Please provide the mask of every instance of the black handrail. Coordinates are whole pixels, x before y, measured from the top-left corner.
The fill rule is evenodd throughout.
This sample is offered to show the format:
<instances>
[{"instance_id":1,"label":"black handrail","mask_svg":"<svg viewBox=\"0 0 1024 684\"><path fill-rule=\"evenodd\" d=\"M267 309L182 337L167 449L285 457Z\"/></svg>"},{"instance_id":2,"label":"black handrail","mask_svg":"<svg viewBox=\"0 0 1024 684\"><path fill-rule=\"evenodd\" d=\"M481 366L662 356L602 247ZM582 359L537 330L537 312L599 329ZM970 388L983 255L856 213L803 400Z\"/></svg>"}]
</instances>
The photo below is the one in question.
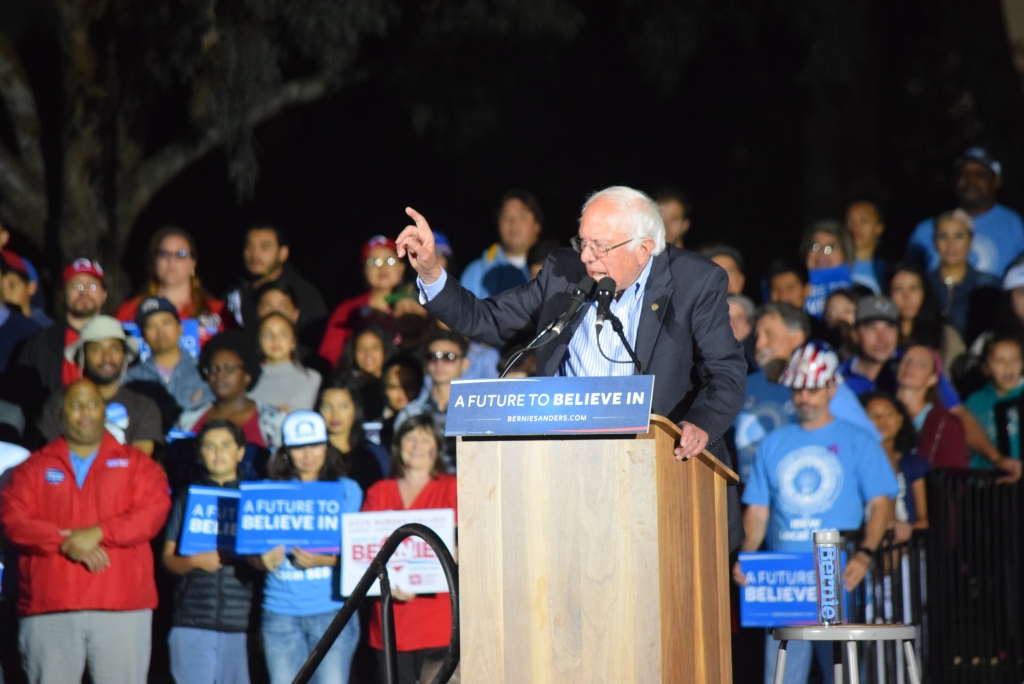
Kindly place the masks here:
<instances>
[{"instance_id":1,"label":"black handrail","mask_svg":"<svg viewBox=\"0 0 1024 684\"><path fill-rule=\"evenodd\" d=\"M420 537L428 543L439 560L448 583L452 614L452 627L448 651L443 664L430 684L447 684L459 663L460 646L458 576L455 562L443 541L433 530L421 524L411 523L397 528L388 538L353 591L335 617L311 653L295 678L292 684L307 684L338 636L361 604L374 581L380 579L382 619L382 637L386 666L386 680L388 684L398 684L397 655L393 608L393 602L386 564L401 543L410 536Z\"/></svg>"}]
</instances>

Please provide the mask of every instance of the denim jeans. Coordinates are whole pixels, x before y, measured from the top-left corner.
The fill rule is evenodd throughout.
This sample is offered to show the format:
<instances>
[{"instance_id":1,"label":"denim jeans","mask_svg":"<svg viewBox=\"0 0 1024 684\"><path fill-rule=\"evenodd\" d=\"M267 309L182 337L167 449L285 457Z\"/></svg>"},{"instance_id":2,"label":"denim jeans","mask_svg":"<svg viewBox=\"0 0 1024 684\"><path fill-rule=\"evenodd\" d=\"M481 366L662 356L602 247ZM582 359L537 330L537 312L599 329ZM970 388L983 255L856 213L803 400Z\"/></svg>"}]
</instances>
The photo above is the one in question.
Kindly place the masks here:
<instances>
[{"instance_id":1,"label":"denim jeans","mask_svg":"<svg viewBox=\"0 0 1024 684\"><path fill-rule=\"evenodd\" d=\"M332 612L310 616L291 616L279 614L264 609L262 613L262 633L265 655L271 684L290 684L337 613ZM353 657L360 635L358 614L354 614L324 658L311 681L314 684L347 684Z\"/></svg>"},{"instance_id":2,"label":"denim jeans","mask_svg":"<svg viewBox=\"0 0 1024 684\"><path fill-rule=\"evenodd\" d=\"M803 641L796 640L787 642L787 652L784 679L784 684L806 684L811 668L812 659L816 659L823 674L823 684L833 684L832 642L824 641ZM765 667L764 678L765 684L773 684L779 644L772 636L772 629L766 631L765 652Z\"/></svg>"},{"instance_id":3,"label":"denim jeans","mask_svg":"<svg viewBox=\"0 0 1024 684\"><path fill-rule=\"evenodd\" d=\"M190 684L202 682L212 684L249 684L246 633L230 633L186 627L173 627L169 634L170 667L173 678L179 684Z\"/></svg>"}]
</instances>

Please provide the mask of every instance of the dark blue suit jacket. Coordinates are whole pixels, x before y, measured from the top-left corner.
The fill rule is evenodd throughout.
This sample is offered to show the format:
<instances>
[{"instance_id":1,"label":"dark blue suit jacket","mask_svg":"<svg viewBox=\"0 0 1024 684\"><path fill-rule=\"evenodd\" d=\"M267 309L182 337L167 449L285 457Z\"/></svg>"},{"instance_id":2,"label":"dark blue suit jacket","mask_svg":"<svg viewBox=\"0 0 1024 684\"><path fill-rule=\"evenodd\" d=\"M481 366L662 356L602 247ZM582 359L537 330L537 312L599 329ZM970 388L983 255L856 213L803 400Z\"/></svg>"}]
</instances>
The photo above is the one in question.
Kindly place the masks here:
<instances>
[{"instance_id":1,"label":"dark blue suit jacket","mask_svg":"<svg viewBox=\"0 0 1024 684\"><path fill-rule=\"evenodd\" d=\"M636 337L636 351L645 374L655 375L652 411L676 422L687 421L707 431L710 451L725 464L735 467L722 439L744 403L747 366L740 343L735 340L729 322L725 270L690 251L669 246L652 260ZM425 305L428 311L453 329L474 340L500 348L511 338L537 332L558 316L566 306L576 285L587 273L576 251L562 248L551 253L536 281L481 301L450 276L441 292ZM569 340L583 319L581 314L554 340L536 351L537 375L554 375L565 355ZM729 488L730 548L736 548L744 538L735 488Z\"/></svg>"}]
</instances>

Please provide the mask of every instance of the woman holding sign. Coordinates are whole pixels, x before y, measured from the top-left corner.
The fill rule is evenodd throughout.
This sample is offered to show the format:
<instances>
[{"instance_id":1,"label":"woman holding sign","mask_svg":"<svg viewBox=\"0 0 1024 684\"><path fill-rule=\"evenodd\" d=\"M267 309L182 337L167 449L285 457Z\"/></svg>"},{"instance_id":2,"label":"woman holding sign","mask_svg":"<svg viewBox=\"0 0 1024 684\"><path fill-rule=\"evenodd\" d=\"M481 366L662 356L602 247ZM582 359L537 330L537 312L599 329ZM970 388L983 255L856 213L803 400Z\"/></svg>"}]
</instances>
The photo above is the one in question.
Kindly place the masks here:
<instances>
[{"instance_id":1,"label":"woman holding sign","mask_svg":"<svg viewBox=\"0 0 1024 684\"><path fill-rule=\"evenodd\" d=\"M297 547L289 549L280 546L254 559L267 572L262 613L262 633L265 654L271 684L286 684L291 682L344 603L340 599L340 579L337 572L338 555L314 553ZM297 411L286 418L283 425L283 445L269 466L270 478L276 480L297 480L303 482L340 481L344 493L340 503L340 514L359 511L363 493L356 482L342 475L345 467L336 456L328 454L326 425L320 414L310 411ZM316 683L346 684L360 632L358 616L354 615L323 659L311 682Z\"/></svg>"},{"instance_id":2,"label":"woman holding sign","mask_svg":"<svg viewBox=\"0 0 1024 684\"><path fill-rule=\"evenodd\" d=\"M444 447L444 440L429 414L420 414L404 421L396 434L392 448L392 478L377 482L368 490L362 511L374 511L451 508L457 513L457 497L456 478L443 473L443 461L437 457ZM448 593L416 596L393 584L395 629L398 653L399 683L414 684L418 681L425 661L429 658L443 659L450 640L451 626L451 605ZM368 642L376 651L379 666L378 675L379 682L386 682L382 637L380 600L372 608Z\"/></svg>"},{"instance_id":3,"label":"woman holding sign","mask_svg":"<svg viewBox=\"0 0 1024 684\"><path fill-rule=\"evenodd\" d=\"M163 565L170 572L181 577L175 592L169 643L171 674L179 684L195 682L217 682L223 684L248 684L247 637L256 572L237 556L226 556L219 550L210 550L181 556L177 547L182 533L198 517L200 523L210 516L201 505L196 513L186 490L176 499L166 526ZM196 484L206 488L239 489L238 467L245 453L245 442L241 428L227 420L212 420L205 423L198 436L200 459L206 473Z\"/></svg>"}]
</instances>

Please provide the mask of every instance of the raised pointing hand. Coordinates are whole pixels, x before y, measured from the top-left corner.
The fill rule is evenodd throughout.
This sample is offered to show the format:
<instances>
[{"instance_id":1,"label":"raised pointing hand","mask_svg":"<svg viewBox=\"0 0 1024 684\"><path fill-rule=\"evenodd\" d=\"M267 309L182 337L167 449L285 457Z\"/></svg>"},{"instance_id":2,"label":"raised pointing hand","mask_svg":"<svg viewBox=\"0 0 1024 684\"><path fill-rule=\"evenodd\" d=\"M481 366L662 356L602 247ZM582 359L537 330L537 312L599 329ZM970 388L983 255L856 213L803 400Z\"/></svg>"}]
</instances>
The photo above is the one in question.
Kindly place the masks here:
<instances>
[{"instance_id":1,"label":"raised pointing hand","mask_svg":"<svg viewBox=\"0 0 1024 684\"><path fill-rule=\"evenodd\" d=\"M413 219L415 225L408 226L401 232L396 241L399 258L408 255L411 266L415 269L424 283L430 284L436 281L440 277L442 270L436 256L432 230L424 217L413 209L407 206L406 214Z\"/></svg>"}]
</instances>

